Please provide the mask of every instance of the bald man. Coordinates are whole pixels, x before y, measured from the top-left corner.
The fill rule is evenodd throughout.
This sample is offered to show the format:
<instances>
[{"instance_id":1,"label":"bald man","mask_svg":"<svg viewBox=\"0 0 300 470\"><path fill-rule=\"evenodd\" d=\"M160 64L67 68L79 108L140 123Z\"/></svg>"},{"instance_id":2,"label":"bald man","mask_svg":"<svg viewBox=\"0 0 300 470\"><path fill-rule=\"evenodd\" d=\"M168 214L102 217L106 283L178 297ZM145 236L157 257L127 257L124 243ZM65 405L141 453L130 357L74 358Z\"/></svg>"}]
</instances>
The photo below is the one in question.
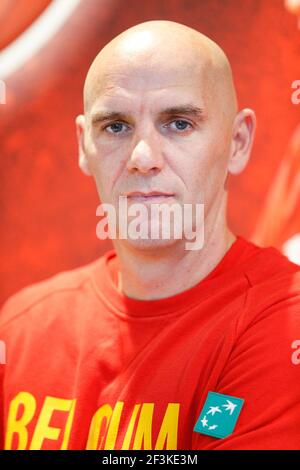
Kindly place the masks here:
<instances>
[{"instance_id":1,"label":"bald man","mask_svg":"<svg viewBox=\"0 0 300 470\"><path fill-rule=\"evenodd\" d=\"M80 169L94 178L102 207L117 214L115 224L108 218L109 234L115 233L113 250L88 265L60 274L21 291L6 302L0 316L0 338L7 349L7 364L1 366L1 424L4 449L173 449L300 449L300 268L289 261L274 248L261 248L229 230L226 216L228 175L241 173L248 161L254 137L255 115L251 109L239 110L230 66L226 55L212 40L184 25L168 21L148 21L124 31L101 50L89 69L84 87L84 113L76 118ZM164 228L164 219L152 211L153 206L176 210L169 228L177 228L177 236ZM136 209L142 209L138 225L148 230L122 232L122 221L131 222ZM191 208L190 231L185 231L178 209ZM189 245L191 232L202 241L197 247ZM150 228L159 228L159 237L149 236Z\"/></svg>"}]
</instances>

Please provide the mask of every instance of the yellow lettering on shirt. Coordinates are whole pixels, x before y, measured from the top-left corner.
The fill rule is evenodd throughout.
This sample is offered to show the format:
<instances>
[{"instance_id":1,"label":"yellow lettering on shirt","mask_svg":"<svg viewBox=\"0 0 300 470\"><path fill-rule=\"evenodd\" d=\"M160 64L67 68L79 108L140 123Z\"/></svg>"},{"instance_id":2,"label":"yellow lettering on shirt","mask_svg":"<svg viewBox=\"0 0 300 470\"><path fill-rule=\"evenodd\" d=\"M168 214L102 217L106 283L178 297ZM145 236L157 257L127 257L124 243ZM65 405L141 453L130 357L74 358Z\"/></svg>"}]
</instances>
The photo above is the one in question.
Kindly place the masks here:
<instances>
[{"instance_id":1,"label":"yellow lettering on shirt","mask_svg":"<svg viewBox=\"0 0 300 470\"><path fill-rule=\"evenodd\" d=\"M27 392L19 392L16 396L10 403L8 414L7 425L7 429L5 441L5 450L12 450L13 437L15 433L18 437L18 444L16 450L24 450L27 448L28 436L28 431L27 426L30 422L35 414L36 406L36 401L33 395ZM17 418L19 411L23 406L23 412L21 416Z\"/></svg>"},{"instance_id":2,"label":"yellow lettering on shirt","mask_svg":"<svg viewBox=\"0 0 300 470\"><path fill-rule=\"evenodd\" d=\"M133 445L133 450L138 450L142 449L143 441L144 443L144 450L152 450L152 421L153 417L154 403L143 403L140 414L137 428Z\"/></svg>"},{"instance_id":3,"label":"yellow lettering on shirt","mask_svg":"<svg viewBox=\"0 0 300 470\"><path fill-rule=\"evenodd\" d=\"M121 450L129 450L133 431L136 420L137 415L139 411L141 405L139 404L135 404L130 420L129 424L128 424L125 436L123 442Z\"/></svg>"},{"instance_id":4,"label":"yellow lettering on shirt","mask_svg":"<svg viewBox=\"0 0 300 470\"><path fill-rule=\"evenodd\" d=\"M110 405L106 404L98 409L94 415L91 422L88 439L86 449L89 450L93 450L102 449L103 442L108 424L112 414L112 409ZM100 435L104 419L106 421L104 430ZM98 442L100 437L100 443Z\"/></svg>"},{"instance_id":5,"label":"yellow lettering on shirt","mask_svg":"<svg viewBox=\"0 0 300 470\"><path fill-rule=\"evenodd\" d=\"M120 419L124 405L124 402L117 402L114 408L112 416L110 420L104 449L107 450L113 450L115 447L116 440L118 432L120 421Z\"/></svg>"},{"instance_id":6,"label":"yellow lettering on shirt","mask_svg":"<svg viewBox=\"0 0 300 470\"><path fill-rule=\"evenodd\" d=\"M177 449L177 442L178 428L180 403L169 403L163 419L163 420L155 446L155 450L163 450L165 442L166 440L166 449Z\"/></svg>"},{"instance_id":7,"label":"yellow lettering on shirt","mask_svg":"<svg viewBox=\"0 0 300 470\"><path fill-rule=\"evenodd\" d=\"M93 415L89 428L86 446L86 450L114 450L115 448L139 450L143 449L148 450L170 450L177 449L179 415L180 403L168 403L156 440L155 446L153 447L153 428L154 403L138 403L133 406L129 422L126 417L122 419L125 405L124 401L117 401L113 409L109 404L103 404ZM52 448L68 449L77 399L68 399L46 396L37 421L29 448L31 450L38 450L42 448L45 440L55 441L57 443ZM29 431L29 424L35 415L37 406L35 397L27 392L19 392L10 404L7 421L7 428L5 440L5 449L15 448L25 450L30 442ZM66 423L64 427L55 427L50 425L55 411L67 413ZM57 441L61 438L61 444Z\"/></svg>"},{"instance_id":8,"label":"yellow lettering on shirt","mask_svg":"<svg viewBox=\"0 0 300 470\"><path fill-rule=\"evenodd\" d=\"M68 412L68 418L66 423L64 435L61 447L61 449L66 449L68 444L69 437L75 409L76 399L72 400L47 396L45 400L36 425L29 450L39 450L42 448L43 442L46 439L57 441L58 440L62 429L50 426L50 422L54 412L59 411Z\"/></svg>"}]
</instances>

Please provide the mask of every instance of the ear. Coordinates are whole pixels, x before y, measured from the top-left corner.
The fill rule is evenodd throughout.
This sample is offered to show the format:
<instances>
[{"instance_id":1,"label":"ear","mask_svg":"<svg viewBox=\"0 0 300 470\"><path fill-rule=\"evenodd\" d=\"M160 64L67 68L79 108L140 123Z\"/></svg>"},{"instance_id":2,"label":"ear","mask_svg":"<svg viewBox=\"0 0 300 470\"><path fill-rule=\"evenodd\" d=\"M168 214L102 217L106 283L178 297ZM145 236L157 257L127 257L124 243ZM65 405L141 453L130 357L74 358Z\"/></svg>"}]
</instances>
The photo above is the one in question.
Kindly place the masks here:
<instances>
[{"instance_id":1,"label":"ear","mask_svg":"<svg viewBox=\"0 0 300 470\"><path fill-rule=\"evenodd\" d=\"M83 173L89 176L92 174L89 167L84 144L85 122L85 116L83 115L78 115L75 120L76 126L77 139L78 143L79 161L78 159L79 166Z\"/></svg>"},{"instance_id":2,"label":"ear","mask_svg":"<svg viewBox=\"0 0 300 470\"><path fill-rule=\"evenodd\" d=\"M250 157L256 126L256 118L255 113L252 109L245 108L236 115L233 125L232 141L230 151L230 157L228 163L228 171L232 174L238 174L242 172L246 166Z\"/></svg>"}]
</instances>

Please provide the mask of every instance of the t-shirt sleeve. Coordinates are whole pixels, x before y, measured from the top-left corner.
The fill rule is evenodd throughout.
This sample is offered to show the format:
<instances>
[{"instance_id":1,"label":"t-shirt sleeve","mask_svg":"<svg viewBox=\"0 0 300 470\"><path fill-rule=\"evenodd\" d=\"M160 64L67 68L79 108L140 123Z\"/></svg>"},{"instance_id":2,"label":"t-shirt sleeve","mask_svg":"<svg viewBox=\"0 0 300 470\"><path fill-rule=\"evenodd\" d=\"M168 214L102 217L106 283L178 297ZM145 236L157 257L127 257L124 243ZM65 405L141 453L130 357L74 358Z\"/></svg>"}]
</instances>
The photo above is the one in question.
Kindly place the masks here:
<instances>
[{"instance_id":1,"label":"t-shirt sleeve","mask_svg":"<svg viewBox=\"0 0 300 470\"><path fill-rule=\"evenodd\" d=\"M4 414L3 405L4 407L3 400L3 389L4 373L4 369L5 365L4 364L0 364L0 449L2 450L4 447L4 421L3 412Z\"/></svg>"},{"instance_id":2,"label":"t-shirt sleeve","mask_svg":"<svg viewBox=\"0 0 300 470\"><path fill-rule=\"evenodd\" d=\"M6 364L6 345L5 338L2 331L1 326L1 322L3 314L3 307L0 311L0 449L2 450L4 447L4 391L4 376Z\"/></svg>"},{"instance_id":3,"label":"t-shirt sleeve","mask_svg":"<svg viewBox=\"0 0 300 470\"><path fill-rule=\"evenodd\" d=\"M4 449L4 429L5 431L4 414L6 385L5 383L7 372L7 368L9 352L8 342L11 336L10 331L9 325L14 315L19 310L15 309L16 303L16 299L18 302L18 296L16 293L6 300L0 309L0 450Z\"/></svg>"},{"instance_id":4,"label":"t-shirt sleeve","mask_svg":"<svg viewBox=\"0 0 300 470\"><path fill-rule=\"evenodd\" d=\"M222 439L215 438L193 431L192 449L255 450L300 449L300 293L273 304L251 319L237 337L229 358L221 374L217 385L217 389L212 391L244 399L244 404L232 434Z\"/></svg>"}]
</instances>

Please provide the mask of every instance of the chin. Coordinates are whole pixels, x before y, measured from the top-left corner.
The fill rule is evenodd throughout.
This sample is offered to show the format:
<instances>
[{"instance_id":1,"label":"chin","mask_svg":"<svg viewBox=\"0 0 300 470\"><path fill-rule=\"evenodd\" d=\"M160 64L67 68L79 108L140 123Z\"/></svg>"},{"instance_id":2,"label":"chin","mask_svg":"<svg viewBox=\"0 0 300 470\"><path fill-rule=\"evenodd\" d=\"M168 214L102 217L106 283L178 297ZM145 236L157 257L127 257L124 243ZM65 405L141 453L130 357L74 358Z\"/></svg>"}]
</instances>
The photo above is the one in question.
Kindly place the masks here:
<instances>
[{"instance_id":1,"label":"chin","mask_svg":"<svg viewBox=\"0 0 300 470\"><path fill-rule=\"evenodd\" d=\"M168 248L178 245L178 243L182 242L182 240L174 239L136 239L138 240L128 238L126 241L127 244L133 248L143 251L149 251L149 252L161 249Z\"/></svg>"}]
</instances>

